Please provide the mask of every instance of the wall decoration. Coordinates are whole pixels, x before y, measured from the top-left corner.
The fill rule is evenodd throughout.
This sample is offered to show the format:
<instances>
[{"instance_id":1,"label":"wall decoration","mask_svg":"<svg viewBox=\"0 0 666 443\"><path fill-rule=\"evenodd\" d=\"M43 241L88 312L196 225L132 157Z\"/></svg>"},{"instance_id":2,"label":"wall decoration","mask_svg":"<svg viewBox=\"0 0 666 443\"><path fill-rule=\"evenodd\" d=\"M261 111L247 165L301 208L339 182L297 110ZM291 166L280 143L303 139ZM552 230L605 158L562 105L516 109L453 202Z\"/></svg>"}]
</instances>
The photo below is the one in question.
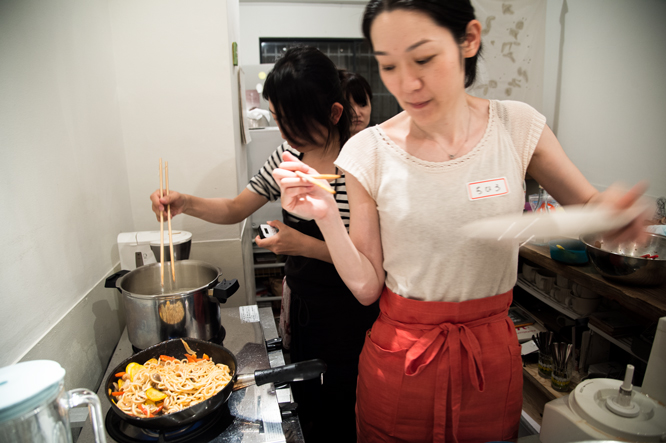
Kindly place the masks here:
<instances>
[{"instance_id":1,"label":"wall decoration","mask_svg":"<svg viewBox=\"0 0 666 443\"><path fill-rule=\"evenodd\" d=\"M483 52L479 62L476 82L467 90L471 94L482 98L495 99L503 99L523 101L541 111L543 99L543 86L546 10L546 0L473 0L476 16L483 26L482 35Z\"/></svg>"}]
</instances>

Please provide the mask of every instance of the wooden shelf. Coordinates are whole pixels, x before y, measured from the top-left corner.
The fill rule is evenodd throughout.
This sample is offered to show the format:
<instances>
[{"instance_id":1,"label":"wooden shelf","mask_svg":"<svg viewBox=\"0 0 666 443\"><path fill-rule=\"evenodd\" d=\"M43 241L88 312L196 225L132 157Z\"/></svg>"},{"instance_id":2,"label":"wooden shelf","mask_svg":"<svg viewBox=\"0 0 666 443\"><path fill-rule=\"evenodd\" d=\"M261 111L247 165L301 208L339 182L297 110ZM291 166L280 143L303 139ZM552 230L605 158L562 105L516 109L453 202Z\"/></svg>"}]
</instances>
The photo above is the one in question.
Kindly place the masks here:
<instances>
[{"instance_id":1,"label":"wooden shelf","mask_svg":"<svg viewBox=\"0 0 666 443\"><path fill-rule=\"evenodd\" d=\"M551 400L559 398L569 394L580 381L580 375L575 371L573 372L572 377L568 391L562 392L557 391L552 388L550 380L542 377L538 374L538 367L536 363L529 363L523 365L523 371L524 379L530 382L539 389L539 391L545 395Z\"/></svg>"},{"instance_id":2,"label":"wooden shelf","mask_svg":"<svg viewBox=\"0 0 666 443\"><path fill-rule=\"evenodd\" d=\"M516 284L517 285L538 299L561 313L574 320L581 318L581 316L572 310L553 299L534 285L531 283L523 279L520 274Z\"/></svg>"},{"instance_id":3,"label":"wooden shelf","mask_svg":"<svg viewBox=\"0 0 666 443\"><path fill-rule=\"evenodd\" d=\"M595 333L601 336L605 339L614 344L638 359L647 364L647 360L638 356L632 352L631 347L632 343L632 339L628 337L624 337L618 338L612 336L604 332L592 324L588 324L589 329Z\"/></svg>"},{"instance_id":4,"label":"wooden shelf","mask_svg":"<svg viewBox=\"0 0 666 443\"><path fill-rule=\"evenodd\" d=\"M621 305L647 319L655 321L666 315L666 284L656 287L640 287L617 284L604 279L591 264L576 266L563 264L551 259L548 246L539 246L527 244L520 248L520 256L544 268L559 274L572 281L594 290L602 296L616 301Z\"/></svg>"}]
</instances>

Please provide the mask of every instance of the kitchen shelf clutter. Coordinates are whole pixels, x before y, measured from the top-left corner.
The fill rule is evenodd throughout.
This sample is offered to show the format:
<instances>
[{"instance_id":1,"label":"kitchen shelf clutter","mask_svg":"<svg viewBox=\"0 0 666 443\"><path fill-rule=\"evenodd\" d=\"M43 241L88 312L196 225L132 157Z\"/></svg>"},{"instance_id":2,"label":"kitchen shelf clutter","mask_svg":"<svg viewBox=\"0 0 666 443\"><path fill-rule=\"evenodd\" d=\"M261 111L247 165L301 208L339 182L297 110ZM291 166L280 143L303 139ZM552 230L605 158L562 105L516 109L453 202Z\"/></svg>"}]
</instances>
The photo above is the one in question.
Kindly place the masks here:
<instances>
[{"instance_id":1,"label":"kitchen shelf clutter","mask_svg":"<svg viewBox=\"0 0 666 443\"><path fill-rule=\"evenodd\" d=\"M666 316L666 285L654 287L643 287L622 285L605 280L590 264L579 266L566 265L551 259L548 246L541 246L526 244L520 248L520 256L527 260L554 273L559 274L585 287L596 288L603 297L614 300L626 309L655 322L661 317Z\"/></svg>"},{"instance_id":2,"label":"kitchen shelf clutter","mask_svg":"<svg viewBox=\"0 0 666 443\"><path fill-rule=\"evenodd\" d=\"M256 303L266 306L270 305L279 316L280 304L282 296L282 283L284 276L285 257L276 255L272 251L258 247L254 244L253 249L253 262L256 290Z\"/></svg>"},{"instance_id":3,"label":"kitchen shelf clutter","mask_svg":"<svg viewBox=\"0 0 666 443\"><path fill-rule=\"evenodd\" d=\"M627 362L637 367L634 384L640 386L649 355L651 345L649 329L659 318L666 315L666 284L659 287L636 287L617 284L603 279L591 265L567 265L551 259L548 245L537 245L528 243L520 248L519 274L514 293L514 306L519 306L531 316L537 324L554 333L554 340L570 343L574 345L572 378L568 392L558 392L550 387L550 381L538 375L537 362L538 352L524 356L524 410L540 425L544 404L569 393L581 379L588 377L622 378ZM572 289L576 287L579 294L597 301L574 304L570 299L578 298Z\"/></svg>"}]
</instances>

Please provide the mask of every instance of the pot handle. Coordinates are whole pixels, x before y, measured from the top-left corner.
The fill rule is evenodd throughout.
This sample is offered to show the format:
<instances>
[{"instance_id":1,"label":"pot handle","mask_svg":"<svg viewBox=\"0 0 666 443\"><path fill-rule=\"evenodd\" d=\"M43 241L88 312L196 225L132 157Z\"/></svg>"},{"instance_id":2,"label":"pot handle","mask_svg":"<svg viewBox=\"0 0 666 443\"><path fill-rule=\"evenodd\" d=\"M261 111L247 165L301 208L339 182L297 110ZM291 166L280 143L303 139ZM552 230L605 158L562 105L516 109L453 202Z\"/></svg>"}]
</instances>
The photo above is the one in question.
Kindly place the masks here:
<instances>
[{"instance_id":1,"label":"pot handle","mask_svg":"<svg viewBox=\"0 0 666 443\"><path fill-rule=\"evenodd\" d=\"M105 287L108 288L114 288L118 289L118 291L122 293L122 291L119 287L118 288L116 283L119 278L129 273L131 271L127 270L121 270L118 272L113 274L106 278L105 283Z\"/></svg>"},{"instance_id":2,"label":"pot handle","mask_svg":"<svg viewBox=\"0 0 666 443\"><path fill-rule=\"evenodd\" d=\"M256 385L261 385L269 383L279 383L301 381L317 378L326 371L327 367L326 363L320 359L315 359L263 370L255 370L254 375Z\"/></svg>"},{"instance_id":3,"label":"pot handle","mask_svg":"<svg viewBox=\"0 0 666 443\"><path fill-rule=\"evenodd\" d=\"M226 303L227 299L235 293L239 288L239 284L237 279L229 280L224 279L216 285L212 290L212 296L217 299L218 303Z\"/></svg>"}]
</instances>

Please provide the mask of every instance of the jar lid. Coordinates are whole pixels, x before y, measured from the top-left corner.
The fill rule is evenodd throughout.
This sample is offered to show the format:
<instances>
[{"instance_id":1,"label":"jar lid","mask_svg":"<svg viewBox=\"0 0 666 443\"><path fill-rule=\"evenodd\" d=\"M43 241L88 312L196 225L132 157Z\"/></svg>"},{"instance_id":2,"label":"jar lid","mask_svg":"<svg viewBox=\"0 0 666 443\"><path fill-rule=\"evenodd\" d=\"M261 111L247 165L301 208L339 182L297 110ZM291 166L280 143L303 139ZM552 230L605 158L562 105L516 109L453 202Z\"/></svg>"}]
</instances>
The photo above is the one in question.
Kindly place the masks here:
<instances>
[{"instance_id":1,"label":"jar lid","mask_svg":"<svg viewBox=\"0 0 666 443\"><path fill-rule=\"evenodd\" d=\"M56 396L60 388L59 383L64 379L65 371L58 362L47 360L36 360L18 363L0 369L0 423L22 415L49 401Z\"/></svg>"}]
</instances>

